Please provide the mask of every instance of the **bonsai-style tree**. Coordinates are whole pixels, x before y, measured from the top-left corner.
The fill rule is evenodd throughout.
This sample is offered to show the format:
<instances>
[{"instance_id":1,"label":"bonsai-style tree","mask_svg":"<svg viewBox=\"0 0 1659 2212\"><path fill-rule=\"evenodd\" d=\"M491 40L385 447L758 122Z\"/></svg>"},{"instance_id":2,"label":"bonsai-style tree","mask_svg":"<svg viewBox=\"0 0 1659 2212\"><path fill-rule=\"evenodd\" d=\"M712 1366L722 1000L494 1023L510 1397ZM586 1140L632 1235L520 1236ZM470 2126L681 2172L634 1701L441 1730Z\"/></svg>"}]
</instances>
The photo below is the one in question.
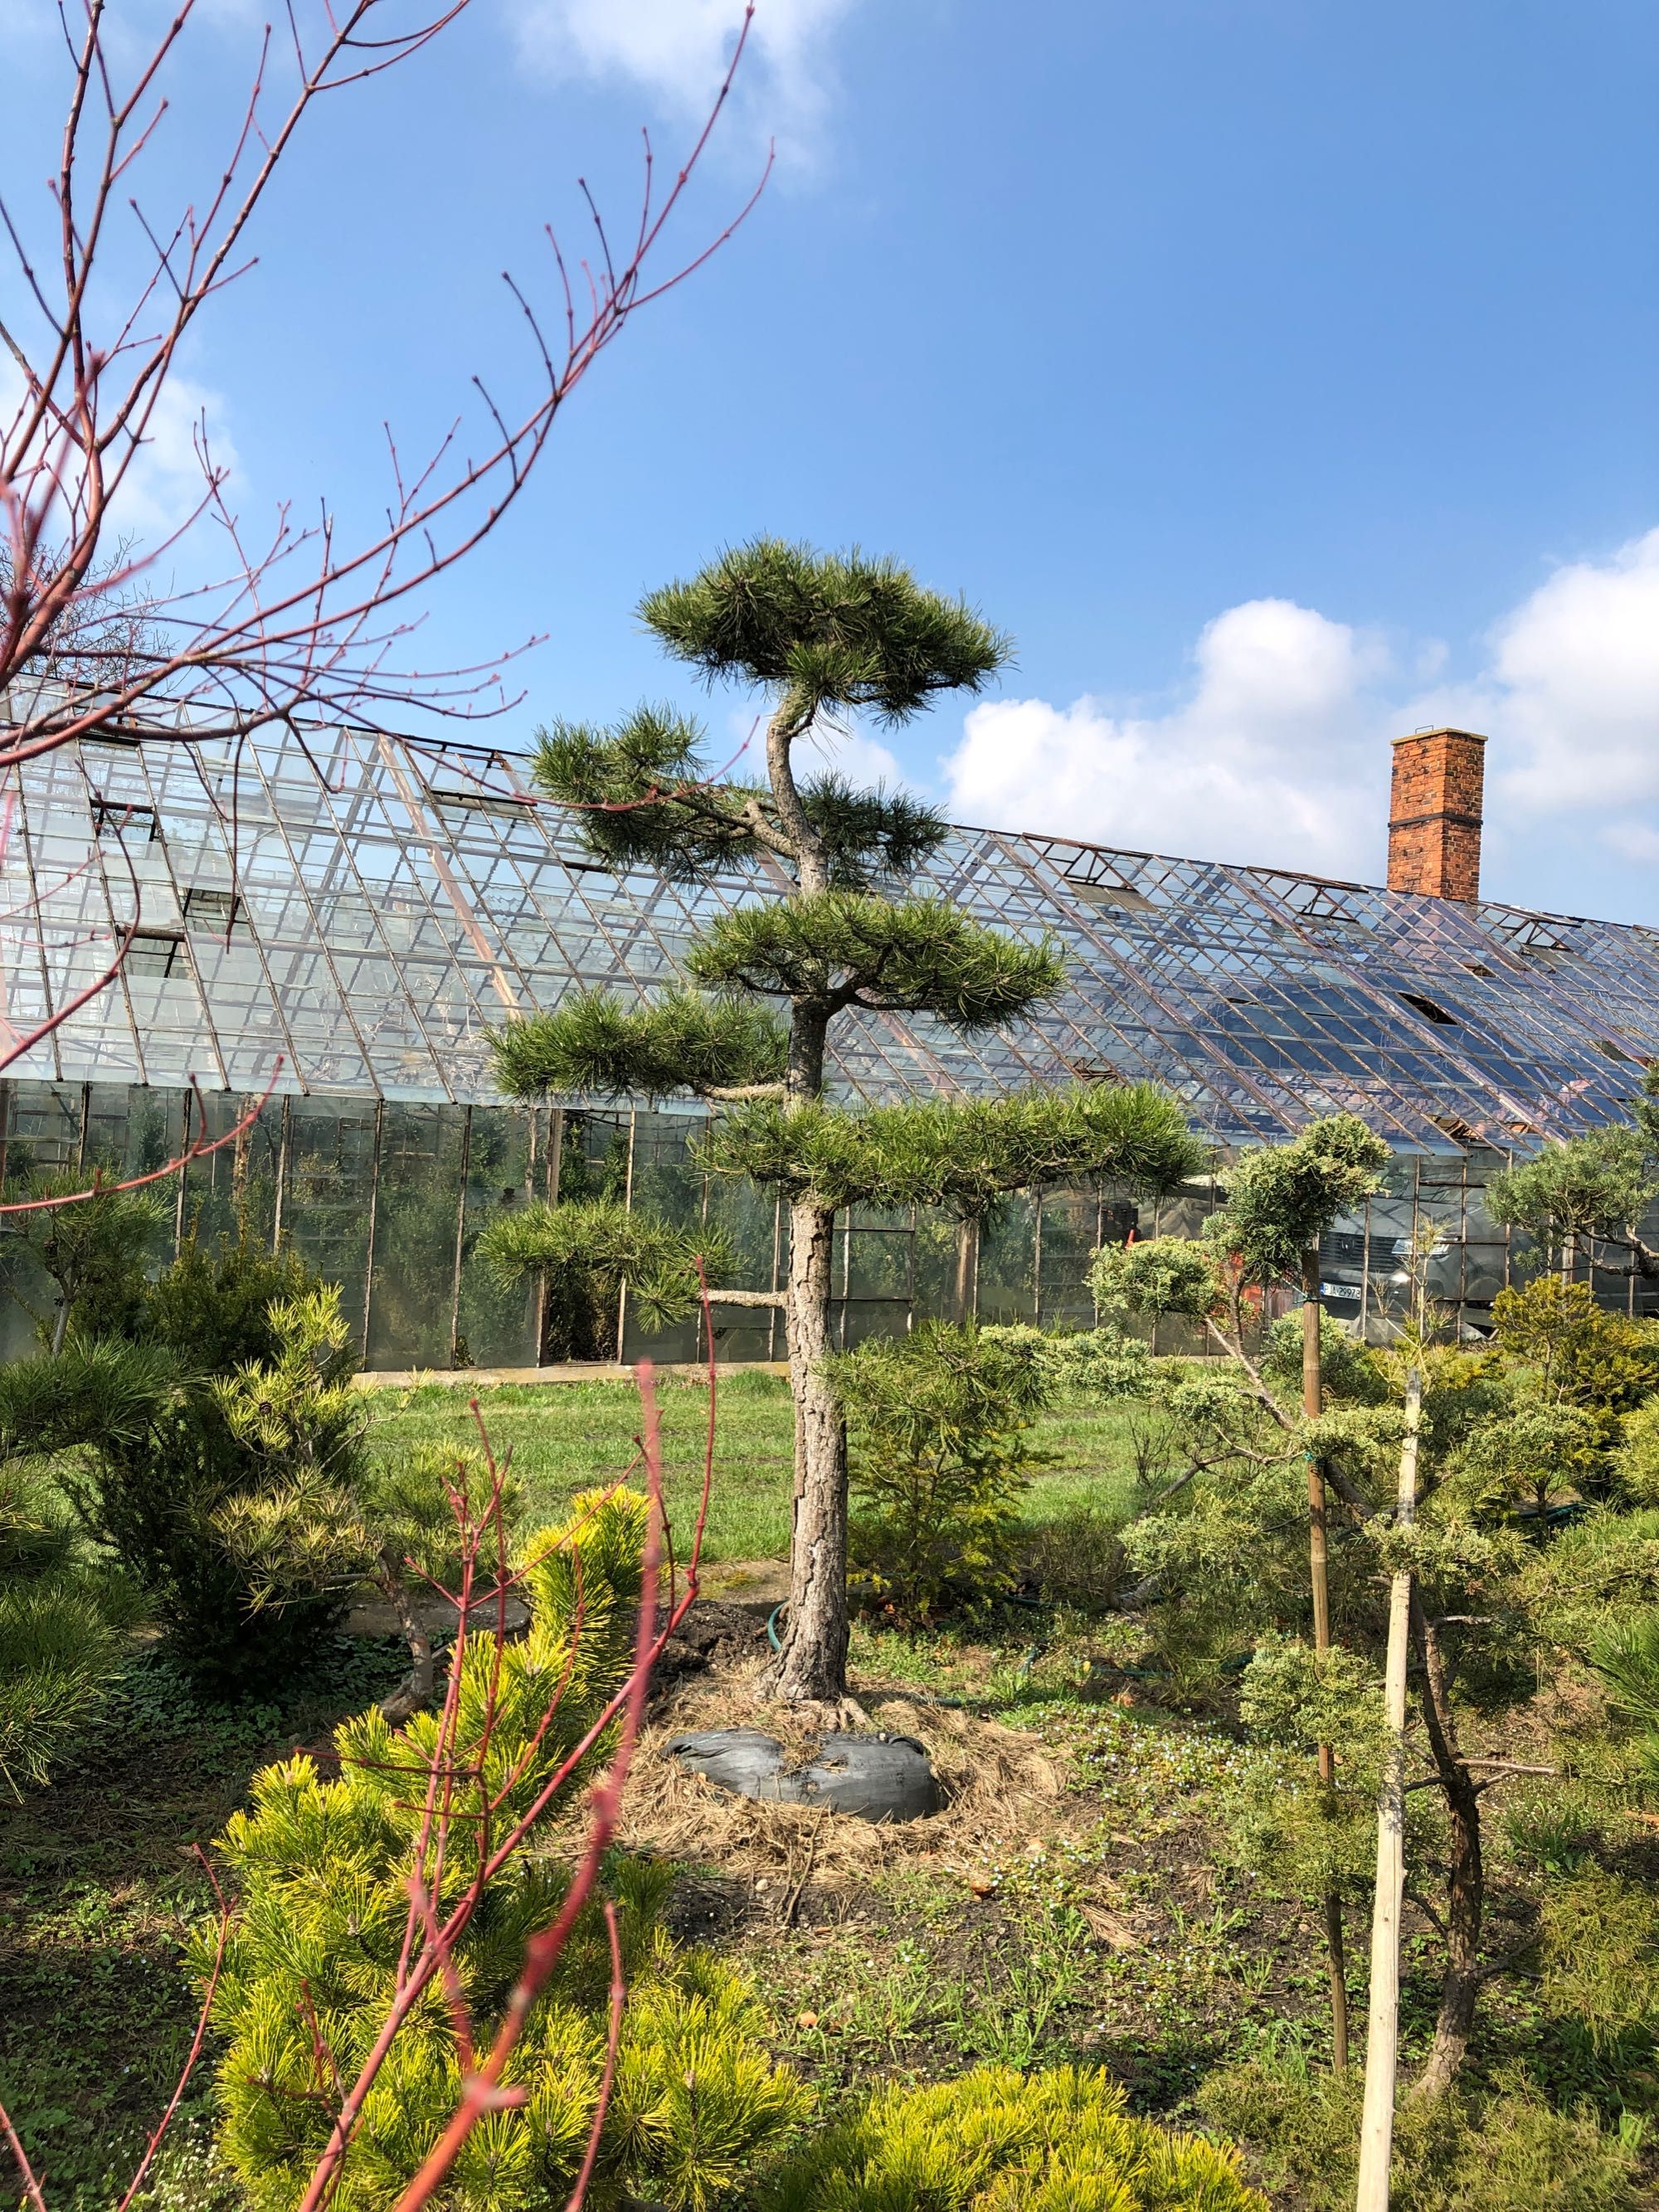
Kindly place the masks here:
<instances>
[{"instance_id":1,"label":"bonsai-style tree","mask_svg":"<svg viewBox=\"0 0 1659 2212\"><path fill-rule=\"evenodd\" d=\"M1637 1234L1637 1224L1659 1188L1654 1175L1649 1131L1612 1127L1549 1146L1533 1158L1493 1176L1486 1188L1486 1206L1492 1218L1502 1226L1520 1228L1535 1239L1551 1266L1559 1264L1563 1281L1570 1283L1580 1246L1596 1238L1625 1237L1642 1257L1649 1257ZM1648 1120L1656 1119L1650 1093L1644 1101Z\"/></svg>"},{"instance_id":2,"label":"bonsai-style tree","mask_svg":"<svg viewBox=\"0 0 1659 2212\"><path fill-rule=\"evenodd\" d=\"M544 1309L564 1340L556 1357L582 1359L622 1355L617 1331L620 1286L626 1280L633 1309L650 1326L667 1326L696 1312L699 1300L699 1261L707 1283L719 1284L731 1267L727 1242L716 1228L704 1223L695 1232L663 1223L611 1197L549 1203L540 1201L495 1216L479 1236L476 1250L495 1280L506 1289L532 1279L543 1285ZM544 1326L544 1352L551 1330Z\"/></svg>"},{"instance_id":3,"label":"bonsai-style tree","mask_svg":"<svg viewBox=\"0 0 1659 2212\"><path fill-rule=\"evenodd\" d=\"M1101 1306L1149 1314L1179 1313L1204 1323L1245 1372L1257 1401L1283 1429L1292 1427L1291 1415L1274 1399L1244 1348L1241 1302L1244 1288L1300 1282L1304 1291L1303 1413L1313 1423L1322 1414L1319 1241L1338 1218L1364 1205L1389 1156L1387 1146L1355 1115L1342 1114L1313 1121L1286 1146L1249 1152L1225 1176L1226 1202L1198 1240L1159 1239L1101 1254L1094 1276ZM1310 1584L1315 1650L1324 1653L1331 1647L1325 1466L1317 1450L1306 1451ZM1347 2005L1340 1899L1333 1887L1325 1901L1336 2071L1346 2069ZM1317 1746L1321 1778L1328 1795L1334 1790L1334 1747L1323 1741Z\"/></svg>"},{"instance_id":4,"label":"bonsai-style tree","mask_svg":"<svg viewBox=\"0 0 1659 2212\"><path fill-rule=\"evenodd\" d=\"M1064 969L1051 944L1023 942L974 923L945 899L906 896L903 881L948 834L939 816L906 794L854 790L838 775L797 775L797 744L866 711L886 726L905 723L943 692L978 692L1007 659L1008 643L965 605L924 589L896 563L760 540L727 552L696 577L647 596L640 611L648 629L709 683L741 682L768 699L764 783L721 781L696 724L664 708L645 708L609 731L559 724L543 737L534 769L541 789L574 809L589 851L618 866L648 866L681 881L763 869L782 896L727 913L690 951L690 984L633 1008L603 993L579 994L556 1012L514 1024L496 1040L498 1079L510 1095L696 1096L737 1108L714 1164L783 1184L788 1193L790 1243L784 1310L797 1426L791 1589L787 1630L767 1686L778 1698L836 1703L845 1696L847 1474L843 1421L828 1375L831 1231L838 1205L904 1202L884 1148L872 1144L860 1178L822 1173L814 1149L856 1149L868 1119L831 1114L824 1104L826 1048L832 1022L854 1011L933 1014L968 1035L1010 1019L1060 988ZM1164 1131L1183 1174L1195 1163L1177 1109L1164 1101ZM1081 1125L1095 1173L1110 1171L1112 1146Z\"/></svg>"}]
</instances>

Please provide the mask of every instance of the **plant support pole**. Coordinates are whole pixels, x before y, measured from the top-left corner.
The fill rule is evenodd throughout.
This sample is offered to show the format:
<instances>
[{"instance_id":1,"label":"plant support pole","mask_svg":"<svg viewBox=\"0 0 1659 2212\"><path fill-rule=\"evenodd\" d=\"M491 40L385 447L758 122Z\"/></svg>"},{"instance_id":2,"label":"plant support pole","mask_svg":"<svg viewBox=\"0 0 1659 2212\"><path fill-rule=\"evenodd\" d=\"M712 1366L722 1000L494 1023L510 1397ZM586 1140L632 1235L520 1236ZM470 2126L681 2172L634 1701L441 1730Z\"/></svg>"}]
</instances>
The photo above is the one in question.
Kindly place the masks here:
<instances>
[{"instance_id":1,"label":"plant support pole","mask_svg":"<svg viewBox=\"0 0 1659 2212\"><path fill-rule=\"evenodd\" d=\"M1405 1874L1404 1856L1405 1735L1412 1589L1411 1573L1402 1570L1392 1577L1385 1678L1386 1753L1379 1795L1376 1869L1371 1938L1370 2009L1356 2212L1388 2212L1398 2051L1398 2013L1401 1925ZM1414 1518L1421 1399L1421 1375L1414 1367L1407 1375L1396 1522L1401 1529L1411 1528Z\"/></svg>"},{"instance_id":2,"label":"plant support pole","mask_svg":"<svg viewBox=\"0 0 1659 2212\"><path fill-rule=\"evenodd\" d=\"M1330 1648L1330 1633L1326 1484L1322 1461L1310 1451L1307 1457L1310 1573L1315 1650L1322 1653ZM1310 1423L1319 1420L1322 1412L1322 1307L1318 1249L1316 1245L1305 1255L1304 1265L1303 1354L1304 1413ZM1344 1937L1340 1895L1332 1888L1323 1899L1323 1918L1328 1952L1333 2030L1333 2071L1339 2078L1346 2073L1348 2056L1348 2016ZM1319 1772L1328 1806L1335 1793L1334 1747L1322 1742L1317 1750Z\"/></svg>"}]
</instances>

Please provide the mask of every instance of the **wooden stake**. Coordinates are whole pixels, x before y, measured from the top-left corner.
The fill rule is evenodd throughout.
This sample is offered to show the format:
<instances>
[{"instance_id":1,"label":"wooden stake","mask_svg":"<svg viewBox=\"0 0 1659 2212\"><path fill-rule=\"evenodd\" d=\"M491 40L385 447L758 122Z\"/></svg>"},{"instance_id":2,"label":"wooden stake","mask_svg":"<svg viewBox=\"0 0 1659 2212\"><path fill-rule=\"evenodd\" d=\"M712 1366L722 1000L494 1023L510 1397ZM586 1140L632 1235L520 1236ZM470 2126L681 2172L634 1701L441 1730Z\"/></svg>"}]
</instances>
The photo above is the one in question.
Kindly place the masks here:
<instances>
[{"instance_id":1,"label":"wooden stake","mask_svg":"<svg viewBox=\"0 0 1659 2212\"><path fill-rule=\"evenodd\" d=\"M1378 1837L1371 1946L1370 2008L1356 2212L1388 2212L1397 2065L1401 1924L1405 1874L1404 1847L1405 1735L1412 1586L1410 1572L1401 1571L1392 1577L1385 1680L1387 1752L1378 1802ZM1420 1372L1415 1367L1407 1373L1405 1431L1399 1474L1397 1526L1409 1528L1414 1518L1421 1396Z\"/></svg>"}]
</instances>

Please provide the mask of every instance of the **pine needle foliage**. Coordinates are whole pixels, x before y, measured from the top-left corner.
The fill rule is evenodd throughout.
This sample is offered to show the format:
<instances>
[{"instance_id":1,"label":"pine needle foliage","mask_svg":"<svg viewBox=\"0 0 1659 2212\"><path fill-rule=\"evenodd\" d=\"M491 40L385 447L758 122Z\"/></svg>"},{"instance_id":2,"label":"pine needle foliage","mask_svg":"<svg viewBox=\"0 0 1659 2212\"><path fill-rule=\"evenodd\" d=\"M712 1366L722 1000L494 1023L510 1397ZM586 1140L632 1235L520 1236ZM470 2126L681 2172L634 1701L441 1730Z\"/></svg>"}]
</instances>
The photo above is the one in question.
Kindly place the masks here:
<instances>
[{"instance_id":1,"label":"pine needle foliage","mask_svg":"<svg viewBox=\"0 0 1659 2212\"><path fill-rule=\"evenodd\" d=\"M674 882L693 882L713 872L753 868L783 834L773 794L767 785L725 779L699 724L666 707L646 705L607 729L558 720L539 734L532 770L539 787L574 809L584 845L591 855L620 871L647 866ZM949 833L936 811L902 791L859 791L833 771L803 782L799 794L805 814L826 856L831 882L850 890L908 874Z\"/></svg>"},{"instance_id":2,"label":"pine needle foliage","mask_svg":"<svg viewBox=\"0 0 1659 2212\"><path fill-rule=\"evenodd\" d=\"M229 1502L216 1518L217 1532L249 1579L255 1604L280 1603L297 1591L345 1598L370 1589L391 1597L422 1583L455 1587L461 1564L463 1517L471 1525L492 1504L495 1482L480 1450L422 1445L393 1463L370 1462L349 1484L321 1469L306 1471L277 1491L244 1493ZM510 1528L522 1503L515 1484L503 1483L500 1510Z\"/></svg>"},{"instance_id":3,"label":"pine needle foliage","mask_svg":"<svg viewBox=\"0 0 1659 2212\"><path fill-rule=\"evenodd\" d=\"M1126 1316L1156 1320L1172 1316L1202 1322L1224 1311L1225 1294L1218 1249L1209 1239L1172 1237L1153 1237L1124 1245L1102 1247L1091 1264L1090 1281L1097 1308L1103 1318L1121 1322Z\"/></svg>"},{"instance_id":4,"label":"pine needle foliage","mask_svg":"<svg viewBox=\"0 0 1659 2212\"><path fill-rule=\"evenodd\" d=\"M723 1117L710 1133L705 1156L716 1170L781 1185L792 1194L809 1191L828 1206L940 1206L964 1218L981 1218L1010 1193L1060 1182L1109 1178L1138 1192L1163 1193L1200 1169L1206 1157L1176 1101L1152 1085L1124 1085L1027 1091L994 1099L918 1098L851 1115L822 1106L787 1113L769 1102L744 1104Z\"/></svg>"},{"instance_id":5,"label":"pine needle foliage","mask_svg":"<svg viewBox=\"0 0 1659 2212\"><path fill-rule=\"evenodd\" d=\"M72 1583L58 1585L46 1582L0 1592L0 1783L19 1797L25 1782L42 1786L50 1779L53 1764L98 1712L108 1685L118 1670L120 1641L92 1595Z\"/></svg>"},{"instance_id":6,"label":"pine needle foliage","mask_svg":"<svg viewBox=\"0 0 1659 2212\"><path fill-rule=\"evenodd\" d=\"M258 1486L272 1486L298 1470L349 1475L361 1465L368 1412L349 1382L357 1361L337 1286L329 1285L275 1305L269 1317L277 1349L274 1360L247 1362L212 1386L228 1431L254 1465Z\"/></svg>"},{"instance_id":7,"label":"pine needle foliage","mask_svg":"<svg viewBox=\"0 0 1659 2212\"><path fill-rule=\"evenodd\" d=\"M0 1265L0 1279L33 1318L42 1346L60 1352L71 1333L84 1337L131 1333L145 1304L148 1263L169 1218L168 1210L154 1193L112 1190L76 1204L12 1215ZM88 1170L26 1176L5 1187L8 1200L21 1201L64 1197L87 1188ZM48 1278L56 1295L51 1310L41 1312L33 1306L25 1288L30 1262Z\"/></svg>"},{"instance_id":8,"label":"pine needle foliage","mask_svg":"<svg viewBox=\"0 0 1659 2212\"><path fill-rule=\"evenodd\" d=\"M701 1224L694 1230L679 1229L611 1200L586 1200L553 1205L538 1202L495 1217L480 1237L476 1249L497 1280L510 1285L539 1275L548 1285L550 1299L568 1306L583 1299L608 1300L613 1307L622 1282L627 1280L630 1301L651 1327L662 1327L686 1318L696 1310L701 1294L696 1264L701 1258L710 1286L720 1285L734 1265L728 1241L717 1224Z\"/></svg>"},{"instance_id":9,"label":"pine needle foliage","mask_svg":"<svg viewBox=\"0 0 1659 2212\"><path fill-rule=\"evenodd\" d=\"M851 1478L855 1509L851 1526L852 1562L868 1575L876 1599L902 1622L927 1622L945 1608L982 1600L1012 1585L1020 1505L1031 1469L1042 1461L1029 1438L1034 1419L1052 1394L1048 1371L1033 1346L988 1337L975 1328L930 1321L903 1339L869 1340L830 1362L829 1372L852 1430Z\"/></svg>"},{"instance_id":10,"label":"pine needle foliage","mask_svg":"<svg viewBox=\"0 0 1659 2212\"><path fill-rule=\"evenodd\" d=\"M34 1455L40 1438L14 1420L0 1438L0 1789L21 1796L24 1784L45 1784L55 1762L100 1709L106 1688L118 1670L123 1638L119 1609L110 1606L117 1589L88 1570L80 1553L76 1531L42 1461Z\"/></svg>"},{"instance_id":11,"label":"pine needle foliage","mask_svg":"<svg viewBox=\"0 0 1659 2212\"><path fill-rule=\"evenodd\" d=\"M1534 1237L1552 1261L1583 1239L1629 1234L1659 1188L1646 1141L1638 1130L1611 1127L1546 1147L1534 1157L1492 1177L1485 1191L1486 1210L1495 1223L1521 1229Z\"/></svg>"},{"instance_id":12,"label":"pine needle foliage","mask_svg":"<svg viewBox=\"0 0 1659 2212\"><path fill-rule=\"evenodd\" d=\"M1103 2073L1064 2066L1026 2077L1008 2069L978 2069L956 2081L918 2089L889 2087L878 2092L860 2114L817 2139L761 2196L762 2212L1267 2212L1267 2199L1244 2183L1237 2151L1189 2135L1170 2132L1126 2112L1124 2091Z\"/></svg>"},{"instance_id":13,"label":"pine needle foliage","mask_svg":"<svg viewBox=\"0 0 1659 2212\"><path fill-rule=\"evenodd\" d=\"M277 1263L248 1267L231 1258L232 1295L222 1310L214 1296L215 1263L166 1276L167 1340L68 1340L61 1354L0 1369L0 1448L21 1437L37 1449L66 1455L60 1474L84 1528L110 1547L146 1594L191 1672L236 1678L285 1669L332 1615L328 1603L300 1600L259 1611L252 1586L220 1536L216 1518L230 1502L250 1492L281 1491L303 1471L343 1481L362 1462L358 1443L367 1410L346 1384L353 1358L335 1291L322 1291L305 1271ZM240 1352L242 1364L231 1375L205 1371L191 1353ZM301 1285L298 1298L270 1297L273 1285Z\"/></svg>"},{"instance_id":14,"label":"pine needle foliage","mask_svg":"<svg viewBox=\"0 0 1659 2212\"><path fill-rule=\"evenodd\" d=\"M798 703L807 719L824 709L866 710L885 724L904 722L942 691L978 692L1011 658L1011 643L965 605L918 586L911 573L896 560L868 557L858 550L828 555L772 537L727 550L697 575L653 592L641 603L641 618L672 653L694 667L709 684L738 679Z\"/></svg>"},{"instance_id":15,"label":"pine needle foliage","mask_svg":"<svg viewBox=\"0 0 1659 2212\"><path fill-rule=\"evenodd\" d=\"M1389 1157L1388 1146L1356 1116L1344 1114L1314 1121L1285 1146L1249 1151L1223 1173L1225 1205L1206 1222L1200 1237L1152 1239L1097 1253L1091 1280L1101 1313L1153 1318L1173 1316L1201 1322L1223 1316L1243 1287L1299 1279L1306 1255L1338 1218L1364 1206Z\"/></svg>"},{"instance_id":16,"label":"pine needle foliage","mask_svg":"<svg viewBox=\"0 0 1659 2212\"><path fill-rule=\"evenodd\" d=\"M1391 1157L1387 1144L1355 1115L1340 1113L1310 1123L1287 1145L1250 1151L1224 1176L1225 1206L1205 1230L1239 1267L1243 1281L1258 1285L1297 1279L1305 1255L1339 1217L1355 1212L1379 1186L1381 1173Z\"/></svg>"},{"instance_id":17,"label":"pine needle foliage","mask_svg":"<svg viewBox=\"0 0 1659 2212\"><path fill-rule=\"evenodd\" d=\"M627 1007L613 994L598 988L574 991L553 1012L518 1019L489 1036L496 1084L507 1096L529 1102L547 1096L641 1096L655 1100L685 1090L703 1097L730 1095L732 1090L781 1084L787 1059L788 1037L783 1025L761 1009L734 998L675 989L642 1006Z\"/></svg>"},{"instance_id":18,"label":"pine needle foliage","mask_svg":"<svg viewBox=\"0 0 1659 2212\"><path fill-rule=\"evenodd\" d=\"M95 1715L119 1666L123 1638L99 1590L67 1555L47 1501L33 1494L9 1471L0 1476L0 1786L19 1796L25 1783L45 1784L55 1760Z\"/></svg>"},{"instance_id":19,"label":"pine needle foliage","mask_svg":"<svg viewBox=\"0 0 1659 2212\"><path fill-rule=\"evenodd\" d=\"M1591 1663L1605 1681L1612 1705L1633 1732L1640 1767L1647 1778L1659 1783L1659 1606L1611 1621L1601 1627L1590 1649Z\"/></svg>"},{"instance_id":20,"label":"pine needle foliage","mask_svg":"<svg viewBox=\"0 0 1659 2212\"><path fill-rule=\"evenodd\" d=\"M933 1012L965 1035L988 1029L1062 988L1065 972L1057 949L1047 939L1031 945L982 927L944 899L911 899L900 903L866 894L831 890L775 905L742 908L719 918L687 957L690 973L706 987L787 999L828 1017L850 1006L884 1011Z\"/></svg>"},{"instance_id":21,"label":"pine needle foliage","mask_svg":"<svg viewBox=\"0 0 1659 2212\"><path fill-rule=\"evenodd\" d=\"M240 1893L212 2014L225 2045L217 2075L221 2148L257 2212L288 2212L325 2145L343 2082L356 2079L379 2033L392 1995L431 1763L440 1747L440 1720L425 1713L397 1729L373 1710L336 1730L339 1778L325 1782L308 1753L267 1767L255 1779L252 1810L234 1816L218 1847ZM696 2212L718 2202L806 2110L805 2093L766 2058L760 2012L741 1983L698 1953L677 1953L656 1922L672 1870L618 1858L607 1869L631 1996L592 2203L602 2211L638 2196ZM524 1571L532 1626L520 1642L470 1637L461 1663L458 1723L448 1761L452 1803L435 1903L442 1914L477 1881L483 1844L525 1813L628 1674L648 1502L636 1492L612 1489L577 1498L568 1522L533 1540ZM488 2115L465 2146L442 2199L457 2212L537 2212L566 2202L584 2154L604 2071L611 1959L597 1902L585 1911L514 2053L503 2085L526 2092L524 2105ZM342 2212L380 2212L393 2204L457 2104L463 2079L449 2007L436 1986L397 2038L369 2097L331 2203ZM453 1956L477 2035L499 2022L529 1936L556 1917L568 1881L562 1863L531 1851L517 1855L486 1884ZM204 1928L195 1940L195 1970L206 1981L215 1932Z\"/></svg>"}]
</instances>

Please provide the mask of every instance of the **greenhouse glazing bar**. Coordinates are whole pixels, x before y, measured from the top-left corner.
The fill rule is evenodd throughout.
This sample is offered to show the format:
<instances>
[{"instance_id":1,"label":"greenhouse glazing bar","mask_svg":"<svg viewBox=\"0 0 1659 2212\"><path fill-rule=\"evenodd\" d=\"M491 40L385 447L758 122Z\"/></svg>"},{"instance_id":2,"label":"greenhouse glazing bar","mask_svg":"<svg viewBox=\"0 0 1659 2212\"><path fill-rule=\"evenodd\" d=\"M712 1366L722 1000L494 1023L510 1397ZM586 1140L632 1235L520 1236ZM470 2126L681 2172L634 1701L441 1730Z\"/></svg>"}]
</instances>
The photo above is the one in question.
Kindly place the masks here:
<instances>
[{"instance_id":1,"label":"greenhouse glazing bar","mask_svg":"<svg viewBox=\"0 0 1659 2212\"><path fill-rule=\"evenodd\" d=\"M775 1194L702 1174L692 1154L702 1119L633 1109L606 1113L292 1098L268 1101L244 1140L190 1164L169 1212L168 1250L189 1237L242 1236L291 1248L342 1287L371 1368L532 1367L542 1353L544 1316L533 1293L501 1291L475 1253L487 1220L539 1194L609 1194L687 1224L718 1223L738 1256L732 1287L775 1292L782 1283L783 1226ZM1503 1155L1397 1155L1364 1218L1338 1223L1322 1244L1322 1293L1329 1310L1376 1340L1398 1328L1410 1302L1409 1256L1426 1226L1437 1231L1427 1267L1430 1295L1466 1334L1490 1328L1492 1304L1526 1254L1484 1215L1484 1177ZM1201 1183L1155 1206L1139 1206L1111 1187L1033 1194L1016 1201L981 1240L973 1304L982 1317L1076 1328L1093 1325L1086 1276L1091 1253L1109 1237L1194 1231L1219 1194ZM81 1161L140 1172L189 1141L191 1094L131 1086L6 1085L0 1151L9 1173L57 1170ZM956 1223L945 1215L915 1212L890 1218L855 1212L837 1220L835 1340L843 1346L955 1309ZM1577 1270L1602 1303L1637 1315L1659 1311L1659 1285L1639 1274L1629 1248L1602 1243L1581 1256ZM729 1309L716 1319L716 1349L727 1359L776 1358L776 1310ZM705 1349L696 1323L651 1334L623 1311L623 1352L692 1360ZM0 1330L0 1351L15 1357L33 1341L25 1307L12 1297ZM209 1134L222 1134L258 1100L207 1095ZM7 1259L12 1286L39 1311L45 1290L27 1278L15 1245Z\"/></svg>"}]
</instances>

